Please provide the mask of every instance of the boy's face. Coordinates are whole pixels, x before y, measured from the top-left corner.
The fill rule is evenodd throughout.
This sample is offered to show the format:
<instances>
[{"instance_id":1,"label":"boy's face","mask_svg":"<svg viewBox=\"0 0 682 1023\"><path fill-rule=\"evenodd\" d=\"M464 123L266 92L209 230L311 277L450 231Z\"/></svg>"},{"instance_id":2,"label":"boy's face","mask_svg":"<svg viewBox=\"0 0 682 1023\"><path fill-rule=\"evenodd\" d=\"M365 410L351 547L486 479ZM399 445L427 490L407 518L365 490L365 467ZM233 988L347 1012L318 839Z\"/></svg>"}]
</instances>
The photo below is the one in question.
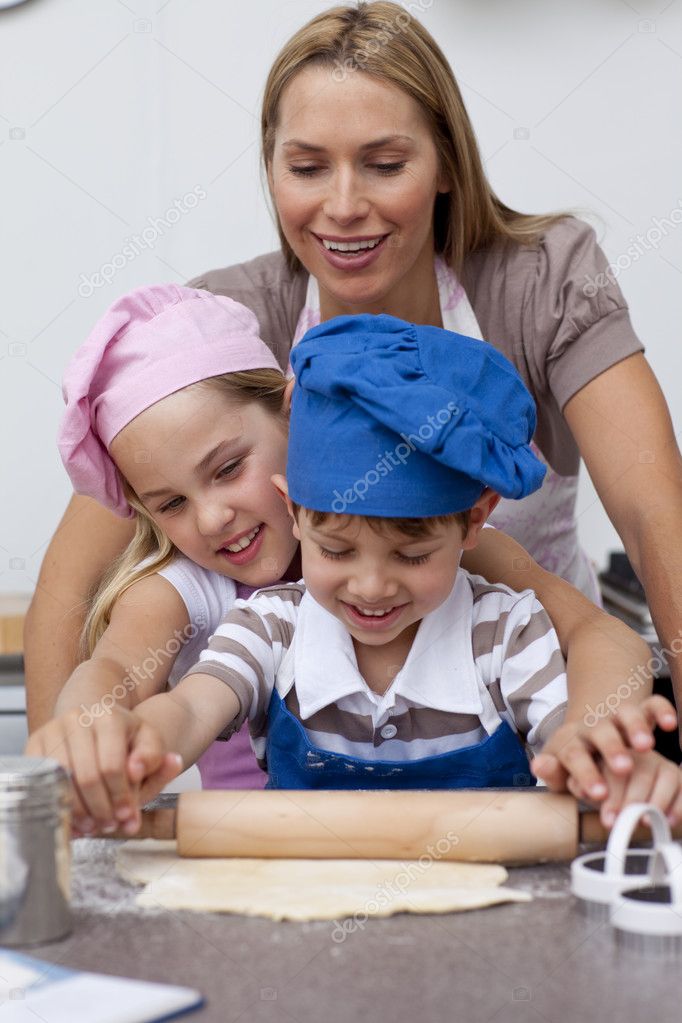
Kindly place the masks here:
<instances>
[{"instance_id":1,"label":"boy's face","mask_svg":"<svg viewBox=\"0 0 682 1023\"><path fill-rule=\"evenodd\" d=\"M391 642L437 607L447 598L454 584L462 551L475 546L480 529L499 497L487 490L471 511L468 532L456 520L436 526L431 534L421 539L415 539L393 531L378 532L359 516L330 516L318 527L313 526L310 515L301 508L293 533L301 543L302 572L307 588L318 603L338 618L357 642L370 646L382 646Z\"/></svg>"}]
</instances>

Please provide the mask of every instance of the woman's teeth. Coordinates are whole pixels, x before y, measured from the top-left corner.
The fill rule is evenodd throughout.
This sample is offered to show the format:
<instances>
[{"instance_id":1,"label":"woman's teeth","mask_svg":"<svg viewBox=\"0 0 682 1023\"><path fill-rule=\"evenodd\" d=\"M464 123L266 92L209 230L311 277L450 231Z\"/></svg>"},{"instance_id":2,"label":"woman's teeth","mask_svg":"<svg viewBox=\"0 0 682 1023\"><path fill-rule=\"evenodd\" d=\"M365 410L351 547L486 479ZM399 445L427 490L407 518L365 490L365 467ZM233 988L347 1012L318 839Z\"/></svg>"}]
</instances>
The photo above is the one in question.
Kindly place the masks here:
<instances>
[{"instance_id":1,"label":"woman's teeth","mask_svg":"<svg viewBox=\"0 0 682 1023\"><path fill-rule=\"evenodd\" d=\"M232 553L236 553L248 547L259 532L261 527L259 525L251 532L232 544L224 548Z\"/></svg>"},{"instance_id":2,"label":"woman's teeth","mask_svg":"<svg viewBox=\"0 0 682 1023\"><path fill-rule=\"evenodd\" d=\"M374 249L382 240L382 236L373 240L360 241L356 242L338 242L322 239L326 249L333 251L352 252L356 252L368 249Z\"/></svg>"}]
</instances>

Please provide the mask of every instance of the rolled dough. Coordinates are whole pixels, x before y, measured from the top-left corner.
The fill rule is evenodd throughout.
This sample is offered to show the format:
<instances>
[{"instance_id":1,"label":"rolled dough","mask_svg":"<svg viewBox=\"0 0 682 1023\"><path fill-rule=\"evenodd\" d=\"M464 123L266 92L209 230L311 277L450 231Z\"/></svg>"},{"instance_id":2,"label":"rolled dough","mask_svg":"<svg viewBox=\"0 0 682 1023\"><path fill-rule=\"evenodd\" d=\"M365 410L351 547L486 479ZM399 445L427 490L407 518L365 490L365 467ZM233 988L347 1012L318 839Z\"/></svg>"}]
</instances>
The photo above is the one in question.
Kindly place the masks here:
<instances>
[{"instance_id":1,"label":"rolled dough","mask_svg":"<svg viewBox=\"0 0 682 1023\"><path fill-rule=\"evenodd\" d=\"M440 913L472 909L505 902L531 900L528 893L498 886L509 876L503 866L440 861L250 859L194 859L178 857L174 841L143 840L124 842L117 855L117 871L125 880L146 885L135 901L139 906L261 916L276 920L336 920L351 916L388 916L399 912Z\"/></svg>"}]
</instances>

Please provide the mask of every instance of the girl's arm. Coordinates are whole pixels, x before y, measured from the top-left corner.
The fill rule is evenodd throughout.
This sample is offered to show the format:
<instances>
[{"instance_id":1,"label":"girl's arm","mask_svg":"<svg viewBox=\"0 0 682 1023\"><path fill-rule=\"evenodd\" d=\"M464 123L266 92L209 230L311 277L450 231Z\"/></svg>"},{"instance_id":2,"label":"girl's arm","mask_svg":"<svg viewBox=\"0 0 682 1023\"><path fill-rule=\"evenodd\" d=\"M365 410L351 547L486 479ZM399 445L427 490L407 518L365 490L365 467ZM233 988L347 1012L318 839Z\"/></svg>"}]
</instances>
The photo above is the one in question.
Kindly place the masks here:
<instances>
[{"instance_id":1,"label":"girl's arm","mask_svg":"<svg viewBox=\"0 0 682 1023\"><path fill-rule=\"evenodd\" d=\"M603 756L614 773L627 774L633 765L627 748L648 749L652 726L651 717L637 709L651 692L652 682L648 665L651 655L648 645L623 623L598 608L567 582L540 567L516 541L498 530L485 529L480 532L478 547L464 554L462 564L464 568L493 582L501 582L516 590L533 589L552 620L567 664L568 702L564 723L544 746L542 756L551 753L556 760L544 759L543 779L553 788L564 788L568 773L592 798L602 799L606 793L605 781L595 762L595 754ZM655 722L667 729L670 706L665 700L655 704Z\"/></svg>"},{"instance_id":2,"label":"girl's arm","mask_svg":"<svg viewBox=\"0 0 682 1023\"><path fill-rule=\"evenodd\" d=\"M126 547L134 532L134 522L114 515L89 498L73 496L44 557L34 596L26 616L24 631L24 656L29 730L33 731L52 717L55 703L64 684L79 663L79 640L90 597L112 560Z\"/></svg>"},{"instance_id":3,"label":"girl's arm","mask_svg":"<svg viewBox=\"0 0 682 1023\"><path fill-rule=\"evenodd\" d=\"M81 827L86 817L110 827L127 810L132 811L134 803L126 770L127 744L126 734L130 723L129 711L143 700L164 689L178 652L178 640L185 635L189 620L185 605L175 588L160 575L152 575L135 583L119 597L113 609L110 623L89 660L78 666L64 686L56 705L57 716L30 735L26 750L29 755L54 757L71 772L74 786L74 818L77 827Z\"/></svg>"}]
</instances>

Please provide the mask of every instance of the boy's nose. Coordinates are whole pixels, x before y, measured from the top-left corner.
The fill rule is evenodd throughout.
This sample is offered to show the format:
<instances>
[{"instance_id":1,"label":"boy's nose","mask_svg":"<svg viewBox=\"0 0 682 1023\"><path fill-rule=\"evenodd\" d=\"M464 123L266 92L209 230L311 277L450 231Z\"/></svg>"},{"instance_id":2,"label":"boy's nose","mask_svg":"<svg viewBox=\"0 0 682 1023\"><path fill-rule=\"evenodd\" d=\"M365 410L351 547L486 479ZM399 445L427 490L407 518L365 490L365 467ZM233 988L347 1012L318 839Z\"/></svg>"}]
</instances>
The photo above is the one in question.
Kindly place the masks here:
<instances>
[{"instance_id":1,"label":"boy's nose","mask_svg":"<svg viewBox=\"0 0 682 1023\"><path fill-rule=\"evenodd\" d=\"M361 575L348 581L347 587L349 594L359 603L372 604L395 596L398 590L398 583L383 573L375 572Z\"/></svg>"}]
</instances>

